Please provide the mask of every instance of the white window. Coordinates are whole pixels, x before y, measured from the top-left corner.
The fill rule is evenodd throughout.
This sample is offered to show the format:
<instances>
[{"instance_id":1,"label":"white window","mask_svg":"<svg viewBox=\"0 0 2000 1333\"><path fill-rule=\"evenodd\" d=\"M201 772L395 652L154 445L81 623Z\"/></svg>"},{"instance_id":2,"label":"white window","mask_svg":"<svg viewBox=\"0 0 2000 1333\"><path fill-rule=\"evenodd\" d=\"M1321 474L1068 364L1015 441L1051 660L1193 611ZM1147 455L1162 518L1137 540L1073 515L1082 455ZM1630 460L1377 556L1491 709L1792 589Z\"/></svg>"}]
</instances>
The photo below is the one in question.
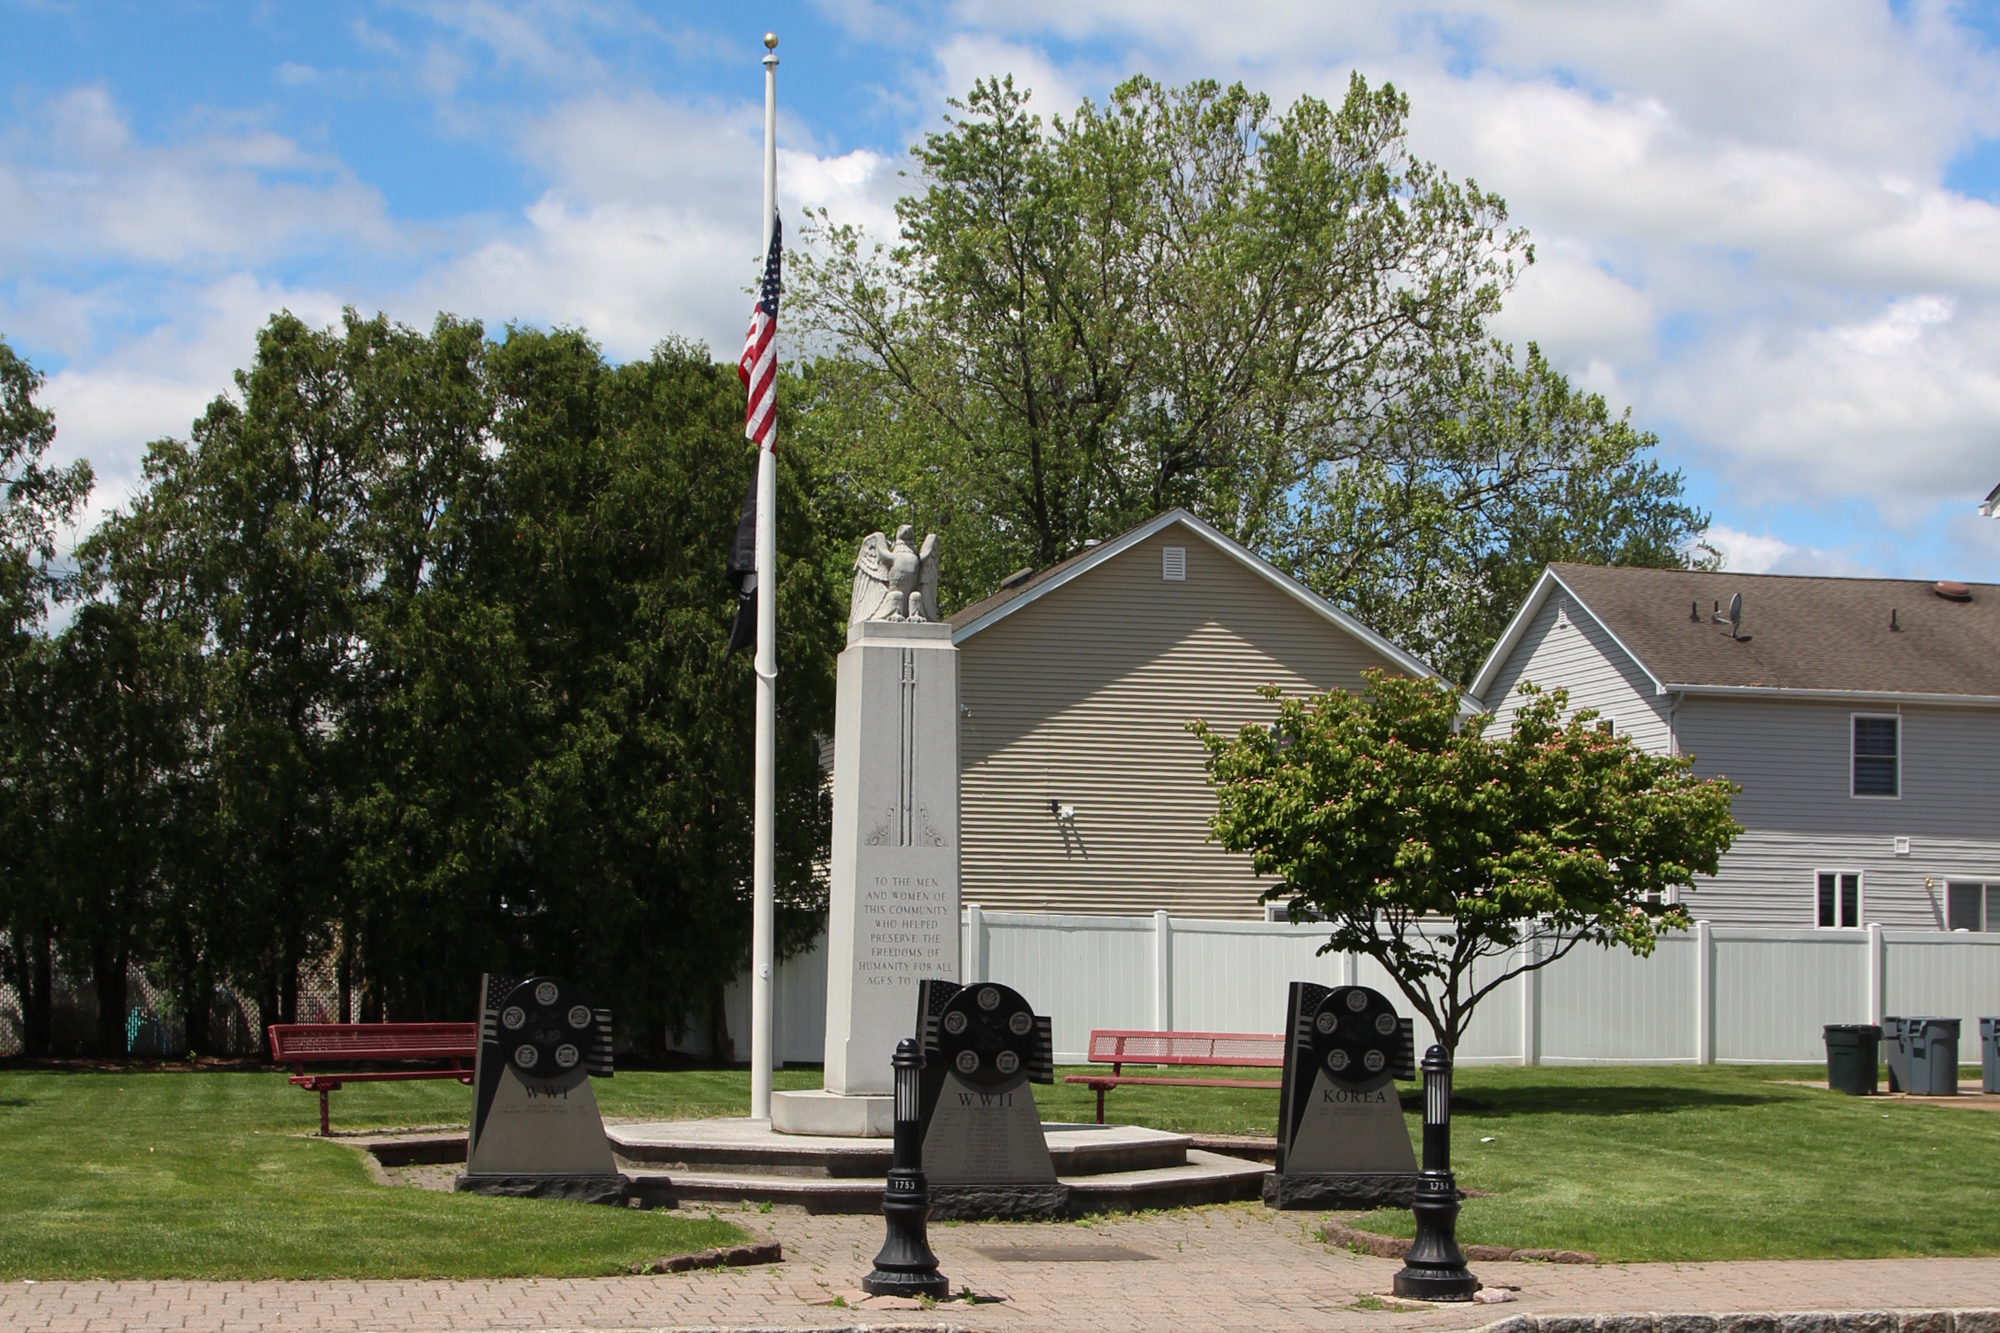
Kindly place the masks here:
<instances>
[{"instance_id":1,"label":"white window","mask_svg":"<svg viewBox=\"0 0 2000 1333\"><path fill-rule=\"evenodd\" d=\"M1162 576L1164 581L1186 581L1186 547L1168 546L1163 548L1163 569Z\"/></svg>"},{"instance_id":2,"label":"white window","mask_svg":"<svg viewBox=\"0 0 2000 1333\"><path fill-rule=\"evenodd\" d=\"M1854 797L1881 798L1898 798L1900 794L1900 719L1893 715L1877 716L1852 714L1851 793Z\"/></svg>"},{"instance_id":3,"label":"white window","mask_svg":"<svg viewBox=\"0 0 2000 1333\"><path fill-rule=\"evenodd\" d=\"M1946 902L1946 929L1953 930L2000 932L2000 882L1985 882L1952 880L1947 883Z\"/></svg>"},{"instance_id":4,"label":"white window","mask_svg":"<svg viewBox=\"0 0 2000 1333\"><path fill-rule=\"evenodd\" d=\"M1816 924L1821 928L1857 928L1862 924L1861 911L1862 874L1857 871L1830 870L1816 872Z\"/></svg>"}]
</instances>

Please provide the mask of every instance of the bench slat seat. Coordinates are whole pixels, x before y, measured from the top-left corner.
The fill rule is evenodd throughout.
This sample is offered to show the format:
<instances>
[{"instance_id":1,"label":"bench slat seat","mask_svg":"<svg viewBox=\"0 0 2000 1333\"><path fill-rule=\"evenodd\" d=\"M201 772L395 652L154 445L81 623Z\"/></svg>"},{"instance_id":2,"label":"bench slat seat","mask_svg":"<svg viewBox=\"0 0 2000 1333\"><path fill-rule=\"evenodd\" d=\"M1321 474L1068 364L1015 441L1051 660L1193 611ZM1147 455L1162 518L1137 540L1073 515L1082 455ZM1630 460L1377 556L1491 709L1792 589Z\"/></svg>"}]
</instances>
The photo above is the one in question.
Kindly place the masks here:
<instances>
[{"instance_id":1,"label":"bench slat seat","mask_svg":"<svg viewBox=\"0 0 2000 1333\"><path fill-rule=\"evenodd\" d=\"M478 1024L467 1022L396 1023L276 1024L268 1029L273 1061L292 1066L288 1082L318 1093L320 1102L320 1133L330 1135L328 1095L346 1083L452 1078L463 1084L470 1084L475 1073L463 1063L477 1056ZM335 1062L368 1062L385 1060L449 1060L451 1066L443 1068L306 1072L305 1065Z\"/></svg>"},{"instance_id":2,"label":"bench slat seat","mask_svg":"<svg viewBox=\"0 0 2000 1333\"><path fill-rule=\"evenodd\" d=\"M1122 1075L1123 1063L1175 1066L1246 1067L1283 1067L1285 1037L1265 1034L1123 1030L1092 1030L1088 1054L1090 1062L1112 1064L1112 1074L1067 1075L1064 1082L1090 1086L1096 1094L1097 1123L1104 1124L1104 1093L1121 1085L1229 1087L1279 1089L1281 1080L1132 1076Z\"/></svg>"}]
</instances>

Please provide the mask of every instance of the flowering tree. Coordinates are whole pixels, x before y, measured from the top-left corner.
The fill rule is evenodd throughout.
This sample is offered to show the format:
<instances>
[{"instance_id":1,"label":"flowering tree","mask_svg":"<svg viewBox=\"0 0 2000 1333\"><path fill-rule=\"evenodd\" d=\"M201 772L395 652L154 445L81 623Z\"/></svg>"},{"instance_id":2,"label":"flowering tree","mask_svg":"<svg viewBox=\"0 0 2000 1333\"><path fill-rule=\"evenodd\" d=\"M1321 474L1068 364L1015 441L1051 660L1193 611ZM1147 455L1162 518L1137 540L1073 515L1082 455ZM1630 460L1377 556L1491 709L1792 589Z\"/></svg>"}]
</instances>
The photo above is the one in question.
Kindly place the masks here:
<instances>
[{"instance_id":1,"label":"flowering tree","mask_svg":"<svg viewBox=\"0 0 2000 1333\"><path fill-rule=\"evenodd\" d=\"M1219 800L1212 836L1227 849L1250 852L1256 872L1281 881L1264 899L1288 901L1293 920L1319 916L1333 927L1323 951L1354 952L1378 959L1447 1048L1455 1051L1479 1002L1516 975L1548 966L1584 943L1650 954L1661 931L1689 928L1692 920L1668 889L1693 890L1695 875L1712 875L1739 829L1729 812L1735 784L1691 775L1692 757L1649 755L1586 709L1564 716L1567 694L1529 688L1510 735L1489 740L1485 715L1461 719L1458 693L1443 682L1371 672L1364 692L1284 697L1273 687L1264 692L1281 703L1275 727L1246 727L1232 739L1194 721Z\"/></svg>"}]
</instances>

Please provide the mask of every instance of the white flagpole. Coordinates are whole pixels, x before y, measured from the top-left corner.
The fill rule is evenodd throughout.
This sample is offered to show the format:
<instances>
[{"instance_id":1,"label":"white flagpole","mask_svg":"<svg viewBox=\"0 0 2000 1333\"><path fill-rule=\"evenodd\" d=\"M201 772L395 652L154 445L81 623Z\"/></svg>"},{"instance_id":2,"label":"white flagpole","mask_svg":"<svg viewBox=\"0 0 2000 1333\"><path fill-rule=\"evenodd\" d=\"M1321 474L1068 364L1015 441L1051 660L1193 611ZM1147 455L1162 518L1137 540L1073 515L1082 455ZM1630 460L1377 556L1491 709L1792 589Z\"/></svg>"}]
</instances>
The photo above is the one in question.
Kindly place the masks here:
<instances>
[{"instance_id":1,"label":"white flagpole","mask_svg":"<svg viewBox=\"0 0 2000 1333\"><path fill-rule=\"evenodd\" d=\"M776 505L775 448L777 431L774 410L768 445L760 448L757 477L756 536L757 615L755 668L756 686L751 1021L751 1119L769 1121L771 1114L773 1055L772 1003L774 979L774 882L776 615L775 509ZM776 184L776 34L765 34L765 133L762 255L768 255L777 213Z\"/></svg>"}]
</instances>

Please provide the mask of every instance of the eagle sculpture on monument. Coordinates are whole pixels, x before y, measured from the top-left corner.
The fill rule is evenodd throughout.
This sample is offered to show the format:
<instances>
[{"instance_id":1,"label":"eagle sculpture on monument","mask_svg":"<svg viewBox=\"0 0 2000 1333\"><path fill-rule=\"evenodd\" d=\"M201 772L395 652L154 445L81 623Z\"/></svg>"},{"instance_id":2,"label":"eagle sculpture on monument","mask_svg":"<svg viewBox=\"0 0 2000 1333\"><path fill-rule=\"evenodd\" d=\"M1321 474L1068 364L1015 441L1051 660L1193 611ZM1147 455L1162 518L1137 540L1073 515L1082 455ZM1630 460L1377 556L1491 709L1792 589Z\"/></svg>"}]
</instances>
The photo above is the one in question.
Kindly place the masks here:
<instances>
[{"instance_id":1,"label":"eagle sculpture on monument","mask_svg":"<svg viewBox=\"0 0 2000 1333\"><path fill-rule=\"evenodd\" d=\"M938 536L929 533L918 550L910 545L911 525L898 526L893 546L880 530L865 537L856 556L849 625L865 621L926 622L935 618L939 569Z\"/></svg>"}]
</instances>

